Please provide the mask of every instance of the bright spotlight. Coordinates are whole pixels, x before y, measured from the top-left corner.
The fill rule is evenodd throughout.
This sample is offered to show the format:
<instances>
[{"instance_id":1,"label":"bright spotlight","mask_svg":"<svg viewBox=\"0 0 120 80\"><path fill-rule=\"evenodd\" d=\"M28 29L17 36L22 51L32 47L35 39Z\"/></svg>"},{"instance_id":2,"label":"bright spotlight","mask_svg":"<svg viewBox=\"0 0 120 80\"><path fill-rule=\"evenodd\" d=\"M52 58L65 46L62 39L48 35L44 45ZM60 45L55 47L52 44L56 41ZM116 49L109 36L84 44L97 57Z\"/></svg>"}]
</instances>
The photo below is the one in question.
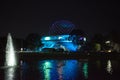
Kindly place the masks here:
<instances>
[{"instance_id":1,"label":"bright spotlight","mask_svg":"<svg viewBox=\"0 0 120 80\"><path fill-rule=\"evenodd\" d=\"M50 40L50 37L45 37L45 40Z\"/></svg>"}]
</instances>

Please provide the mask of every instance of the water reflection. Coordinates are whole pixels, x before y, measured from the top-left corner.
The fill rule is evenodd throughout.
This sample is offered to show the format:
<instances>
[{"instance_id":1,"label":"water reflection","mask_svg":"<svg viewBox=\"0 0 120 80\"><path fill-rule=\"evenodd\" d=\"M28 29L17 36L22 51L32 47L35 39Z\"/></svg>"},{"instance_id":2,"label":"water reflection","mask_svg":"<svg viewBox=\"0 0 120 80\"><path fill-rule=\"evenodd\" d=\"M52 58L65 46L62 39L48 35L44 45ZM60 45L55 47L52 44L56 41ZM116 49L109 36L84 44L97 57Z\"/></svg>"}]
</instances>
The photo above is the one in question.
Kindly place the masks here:
<instances>
[{"instance_id":1,"label":"water reflection","mask_svg":"<svg viewBox=\"0 0 120 80\"><path fill-rule=\"evenodd\" d=\"M6 68L5 71L5 80L15 80L15 74L16 68L12 67L8 68Z\"/></svg>"},{"instance_id":2,"label":"water reflection","mask_svg":"<svg viewBox=\"0 0 120 80\"><path fill-rule=\"evenodd\" d=\"M106 69L109 74L112 74L113 70L112 72L112 68L111 61L109 60L107 61L107 65Z\"/></svg>"},{"instance_id":3,"label":"water reflection","mask_svg":"<svg viewBox=\"0 0 120 80\"><path fill-rule=\"evenodd\" d=\"M52 65L51 67L51 62L49 61L45 61L43 64L44 77L44 80L50 80L50 73L51 69Z\"/></svg>"},{"instance_id":4,"label":"water reflection","mask_svg":"<svg viewBox=\"0 0 120 80\"><path fill-rule=\"evenodd\" d=\"M77 75L78 71L78 64L77 60L67 60L63 68L63 76L64 80L76 80Z\"/></svg>"},{"instance_id":5,"label":"water reflection","mask_svg":"<svg viewBox=\"0 0 120 80\"><path fill-rule=\"evenodd\" d=\"M46 80L76 80L76 79L78 75L77 75L79 71L80 65L78 61L76 60L59 60L61 61L57 60L45 60L41 62L40 61L39 67L41 71L42 69L43 79ZM86 63L84 67L85 69L86 70L87 70ZM87 76L87 74L84 75ZM41 66L42 64L42 68Z\"/></svg>"},{"instance_id":6,"label":"water reflection","mask_svg":"<svg viewBox=\"0 0 120 80\"><path fill-rule=\"evenodd\" d=\"M84 63L83 66L83 68L82 68L85 79L88 79L88 63Z\"/></svg>"},{"instance_id":7,"label":"water reflection","mask_svg":"<svg viewBox=\"0 0 120 80\"><path fill-rule=\"evenodd\" d=\"M89 61L67 60L41 60L43 61L39 61L33 62L35 61L22 62L21 64L21 68L7 67L9 68L1 68L0 71L0 80L32 80L117 80L117 78L119 78L120 69L119 68L120 66L119 61L103 60L98 60L97 62L93 60ZM2 77L3 76L5 77Z\"/></svg>"},{"instance_id":8,"label":"water reflection","mask_svg":"<svg viewBox=\"0 0 120 80\"><path fill-rule=\"evenodd\" d=\"M63 66L65 65L65 61L59 61L57 64L57 69L59 78L58 76L58 78L59 80L63 80Z\"/></svg>"}]
</instances>

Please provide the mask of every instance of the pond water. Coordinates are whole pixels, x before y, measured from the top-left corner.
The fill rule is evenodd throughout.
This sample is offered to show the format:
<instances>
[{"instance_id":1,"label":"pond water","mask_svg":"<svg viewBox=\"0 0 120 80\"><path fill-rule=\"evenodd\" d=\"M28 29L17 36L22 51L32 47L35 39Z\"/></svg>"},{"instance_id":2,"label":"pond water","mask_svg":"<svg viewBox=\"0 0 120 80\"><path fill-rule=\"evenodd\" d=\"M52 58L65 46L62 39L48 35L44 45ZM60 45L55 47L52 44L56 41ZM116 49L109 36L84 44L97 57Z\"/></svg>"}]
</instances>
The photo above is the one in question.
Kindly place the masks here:
<instances>
[{"instance_id":1,"label":"pond water","mask_svg":"<svg viewBox=\"0 0 120 80\"><path fill-rule=\"evenodd\" d=\"M43 60L34 62L34 61L25 62L21 61L21 63L20 67L15 68L15 67L4 68L0 68L0 80L119 80L120 72L120 62L116 60L89 60L85 59L87 60Z\"/></svg>"}]
</instances>

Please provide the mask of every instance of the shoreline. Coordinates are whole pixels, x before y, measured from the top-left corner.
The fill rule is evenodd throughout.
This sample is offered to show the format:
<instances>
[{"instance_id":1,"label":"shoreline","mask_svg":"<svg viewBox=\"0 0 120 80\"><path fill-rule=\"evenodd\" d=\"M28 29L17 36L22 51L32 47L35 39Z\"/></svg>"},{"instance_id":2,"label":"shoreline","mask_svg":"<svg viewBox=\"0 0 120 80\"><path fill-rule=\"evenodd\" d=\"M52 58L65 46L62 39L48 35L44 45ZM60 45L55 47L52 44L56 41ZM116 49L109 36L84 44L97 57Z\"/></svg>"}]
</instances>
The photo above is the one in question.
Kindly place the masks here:
<instances>
[{"instance_id":1,"label":"shoreline","mask_svg":"<svg viewBox=\"0 0 120 80\"><path fill-rule=\"evenodd\" d=\"M120 54L118 53L102 53L96 54L98 53L91 53L87 54L85 53L42 53L34 52L28 53L20 52L22 53L18 53L19 59L19 60L28 61L34 61L38 60L36 61L40 60L53 59L59 60L66 59L79 59L77 60L82 59L89 59L87 60L91 59L90 60L105 59L111 59L120 60Z\"/></svg>"}]
</instances>

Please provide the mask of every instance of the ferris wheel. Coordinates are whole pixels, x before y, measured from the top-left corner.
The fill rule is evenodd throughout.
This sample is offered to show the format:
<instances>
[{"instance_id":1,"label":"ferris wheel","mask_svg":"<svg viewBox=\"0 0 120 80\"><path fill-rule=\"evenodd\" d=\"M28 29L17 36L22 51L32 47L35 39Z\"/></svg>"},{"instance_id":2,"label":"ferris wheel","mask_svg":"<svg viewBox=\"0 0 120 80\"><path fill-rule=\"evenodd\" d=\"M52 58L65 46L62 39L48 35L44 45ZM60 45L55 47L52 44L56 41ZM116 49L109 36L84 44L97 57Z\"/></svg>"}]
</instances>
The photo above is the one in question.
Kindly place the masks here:
<instances>
[{"instance_id":1,"label":"ferris wheel","mask_svg":"<svg viewBox=\"0 0 120 80\"><path fill-rule=\"evenodd\" d=\"M65 20L62 20L54 22L50 28L49 33L51 35L57 35L70 34L70 33L74 28L75 30L75 26L72 22Z\"/></svg>"}]
</instances>

